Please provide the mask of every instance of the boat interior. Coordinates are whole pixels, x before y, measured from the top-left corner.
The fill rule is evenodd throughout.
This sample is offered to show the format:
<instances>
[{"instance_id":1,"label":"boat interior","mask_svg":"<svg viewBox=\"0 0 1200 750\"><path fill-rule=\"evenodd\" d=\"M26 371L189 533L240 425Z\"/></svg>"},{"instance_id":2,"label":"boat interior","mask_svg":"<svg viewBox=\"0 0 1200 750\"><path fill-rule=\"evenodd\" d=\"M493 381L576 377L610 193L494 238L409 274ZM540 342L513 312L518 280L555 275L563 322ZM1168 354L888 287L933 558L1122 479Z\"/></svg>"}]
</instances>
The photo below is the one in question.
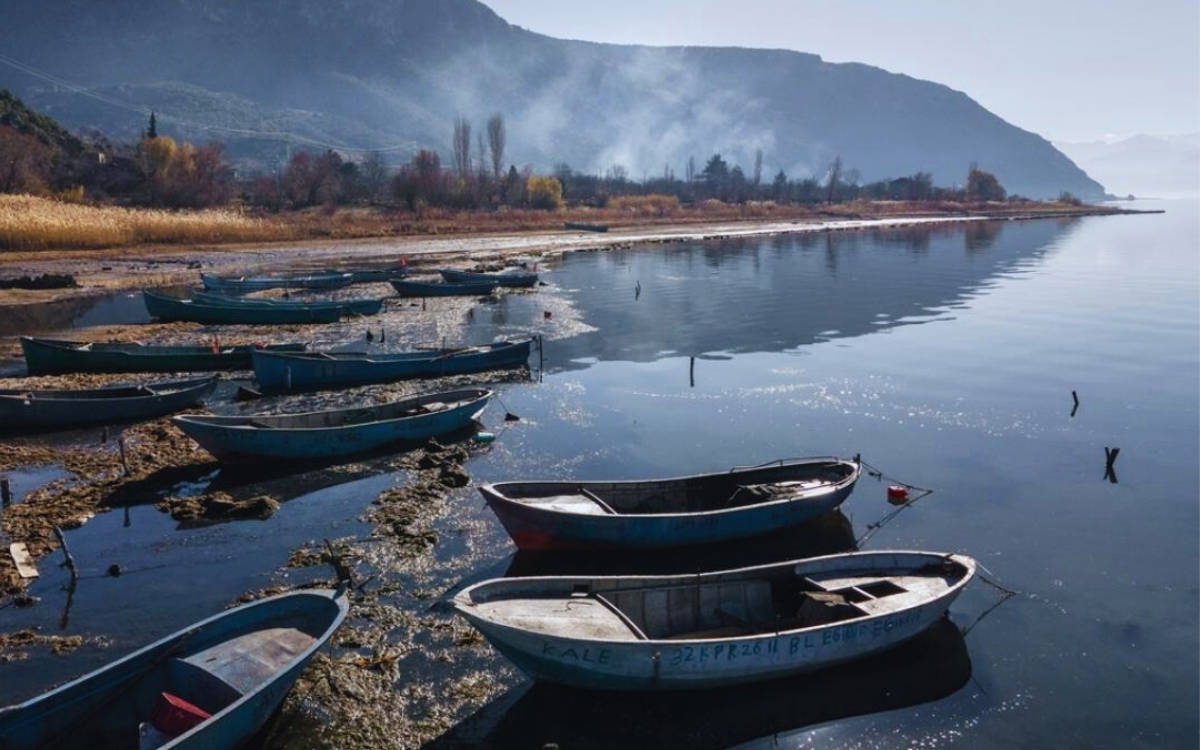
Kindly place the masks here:
<instances>
[{"instance_id":1,"label":"boat interior","mask_svg":"<svg viewBox=\"0 0 1200 750\"><path fill-rule=\"evenodd\" d=\"M506 483L494 485L495 491L513 501L551 511L592 515L681 513L702 512L749 506L789 499L798 499L846 481L857 471L853 462L832 460L814 461L767 468L655 481L554 483L550 482Z\"/></svg>"},{"instance_id":2,"label":"boat interior","mask_svg":"<svg viewBox=\"0 0 1200 750\"><path fill-rule=\"evenodd\" d=\"M274 416L268 415L228 418L196 418L206 421L210 421L244 427L267 429L303 429L344 427L381 421L400 419L448 411L462 407L488 395L488 390L465 390L453 392L434 394L383 405L303 414Z\"/></svg>"},{"instance_id":3,"label":"boat interior","mask_svg":"<svg viewBox=\"0 0 1200 750\"><path fill-rule=\"evenodd\" d=\"M45 399L50 400L88 400L100 398L109 399L131 398L168 395L203 384L207 379L186 381L133 386L122 386L83 390L0 390L0 397L17 397L27 400Z\"/></svg>"},{"instance_id":4,"label":"boat interior","mask_svg":"<svg viewBox=\"0 0 1200 750\"><path fill-rule=\"evenodd\" d=\"M475 604L478 615L502 624L565 637L626 641L649 640L697 640L741 637L821 626L904 610L930 600L947 591L967 574L965 566L947 559L944 563L902 570L845 570L805 575L784 570L737 579L714 580L672 584L599 588L581 582L569 596L499 598Z\"/></svg>"}]
</instances>

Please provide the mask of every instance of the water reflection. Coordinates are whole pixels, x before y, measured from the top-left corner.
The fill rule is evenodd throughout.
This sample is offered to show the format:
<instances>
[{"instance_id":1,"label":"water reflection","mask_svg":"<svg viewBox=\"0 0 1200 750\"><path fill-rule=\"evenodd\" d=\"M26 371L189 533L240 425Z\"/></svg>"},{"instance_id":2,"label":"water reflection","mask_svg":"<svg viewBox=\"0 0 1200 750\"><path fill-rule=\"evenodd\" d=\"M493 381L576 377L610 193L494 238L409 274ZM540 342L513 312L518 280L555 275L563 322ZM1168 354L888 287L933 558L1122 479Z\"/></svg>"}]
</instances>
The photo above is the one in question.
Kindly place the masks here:
<instances>
[{"instance_id":1,"label":"water reflection","mask_svg":"<svg viewBox=\"0 0 1200 750\"><path fill-rule=\"evenodd\" d=\"M752 240L740 239L671 246L655 251L641 249L569 254L548 277L571 301L589 331L555 341L547 349L550 370L577 369L594 360L652 361L668 354L737 353L788 350L825 340L859 336L897 326L942 318L1001 275L1039 258L1078 223L981 221L955 225L923 226L874 231L807 233ZM477 309L471 323L472 339L489 339L519 323L534 325L537 303L518 297L503 297L497 304Z\"/></svg>"},{"instance_id":2,"label":"water reflection","mask_svg":"<svg viewBox=\"0 0 1200 750\"><path fill-rule=\"evenodd\" d=\"M814 725L850 717L909 707L945 698L962 688L971 676L971 661L960 629L945 618L919 636L885 654L799 677L720 690L665 694L624 694L588 692L541 684L518 687L484 707L427 747L437 749L543 747L550 743L571 749L688 747L697 750L745 745L773 747L800 743L800 737L787 737Z\"/></svg>"}]
</instances>

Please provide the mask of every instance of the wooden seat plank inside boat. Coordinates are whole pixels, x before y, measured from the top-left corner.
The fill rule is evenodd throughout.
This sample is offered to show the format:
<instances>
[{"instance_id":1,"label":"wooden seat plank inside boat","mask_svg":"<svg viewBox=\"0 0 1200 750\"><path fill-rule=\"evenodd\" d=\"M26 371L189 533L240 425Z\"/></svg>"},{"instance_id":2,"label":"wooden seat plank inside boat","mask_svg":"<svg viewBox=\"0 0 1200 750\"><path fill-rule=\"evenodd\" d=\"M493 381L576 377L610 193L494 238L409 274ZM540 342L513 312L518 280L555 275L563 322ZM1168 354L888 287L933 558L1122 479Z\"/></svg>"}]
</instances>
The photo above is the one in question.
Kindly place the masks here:
<instances>
[{"instance_id":1,"label":"wooden seat plank inside boat","mask_svg":"<svg viewBox=\"0 0 1200 750\"><path fill-rule=\"evenodd\" d=\"M274 627L250 632L181 658L170 660L171 683L177 695L210 712L220 709L274 677L277 672L295 659L316 641L314 637L297 629L288 627Z\"/></svg>"}]
</instances>

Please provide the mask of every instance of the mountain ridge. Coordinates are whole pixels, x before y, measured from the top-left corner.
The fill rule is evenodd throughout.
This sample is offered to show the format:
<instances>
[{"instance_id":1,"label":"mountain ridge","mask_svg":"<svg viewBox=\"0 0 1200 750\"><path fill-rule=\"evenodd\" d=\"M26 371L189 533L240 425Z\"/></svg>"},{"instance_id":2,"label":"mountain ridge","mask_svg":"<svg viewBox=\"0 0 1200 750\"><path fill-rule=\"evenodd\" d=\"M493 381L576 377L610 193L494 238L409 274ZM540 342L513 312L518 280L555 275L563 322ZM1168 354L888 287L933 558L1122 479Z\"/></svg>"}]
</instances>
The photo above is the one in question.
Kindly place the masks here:
<instances>
[{"instance_id":1,"label":"mountain ridge","mask_svg":"<svg viewBox=\"0 0 1200 750\"><path fill-rule=\"evenodd\" d=\"M164 131L203 141L221 135L235 156L260 169L272 169L289 154L289 144L210 128L289 131L304 137L291 147L395 148L399 160L418 147L448 152L452 119L460 113L481 126L492 112L503 112L508 120L510 161L547 170L559 161L596 173L619 163L635 177L662 173L668 167L682 176L689 156L701 163L715 151L746 168L762 148L768 177L777 170L820 178L836 155L867 180L931 171L939 184L961 184L972 161L995 172L1009 190L1034 197L1053 197L1063 190L1095 199L1104 189L1043 138L1005 122L959 90L860 63L830 63L811 53L731 47L651 47L556 39L513 25L476 0L267 0L250 4L227 0L164 0L153 5L113 0L100 9L85 0L10 0L10 23L0 29L0 48L16 59L141 109L159 110ZM117 137L133 137L144 124L137 115L10 70L0 72L0 82L71 127L94 127Z\"/></svg>"}]
</instances>

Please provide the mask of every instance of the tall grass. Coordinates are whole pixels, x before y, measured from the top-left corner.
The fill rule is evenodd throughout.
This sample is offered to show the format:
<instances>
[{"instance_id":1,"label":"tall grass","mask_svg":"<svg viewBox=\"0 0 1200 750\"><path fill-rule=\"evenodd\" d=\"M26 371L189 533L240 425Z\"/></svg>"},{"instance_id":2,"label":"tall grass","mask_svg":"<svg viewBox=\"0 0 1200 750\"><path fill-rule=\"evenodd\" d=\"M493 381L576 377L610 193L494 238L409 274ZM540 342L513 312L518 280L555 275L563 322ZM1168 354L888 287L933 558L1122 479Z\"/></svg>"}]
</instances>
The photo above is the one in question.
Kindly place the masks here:
<instances>
[{"instance_id":1,"label":"tall grass","mask_svg":"<svg viewBox=\"0 0 1200 750\"><path fill-rule=\"evenodd\" d=\"M35 250L55 248L97 248L148 243L203 243L264 241L289 237L289 229L280 223L250 217L229 209L216 209L178 212L158 210L89 206L27 195L0 195L0 250Z\"/></svg>"}]
</instances>

